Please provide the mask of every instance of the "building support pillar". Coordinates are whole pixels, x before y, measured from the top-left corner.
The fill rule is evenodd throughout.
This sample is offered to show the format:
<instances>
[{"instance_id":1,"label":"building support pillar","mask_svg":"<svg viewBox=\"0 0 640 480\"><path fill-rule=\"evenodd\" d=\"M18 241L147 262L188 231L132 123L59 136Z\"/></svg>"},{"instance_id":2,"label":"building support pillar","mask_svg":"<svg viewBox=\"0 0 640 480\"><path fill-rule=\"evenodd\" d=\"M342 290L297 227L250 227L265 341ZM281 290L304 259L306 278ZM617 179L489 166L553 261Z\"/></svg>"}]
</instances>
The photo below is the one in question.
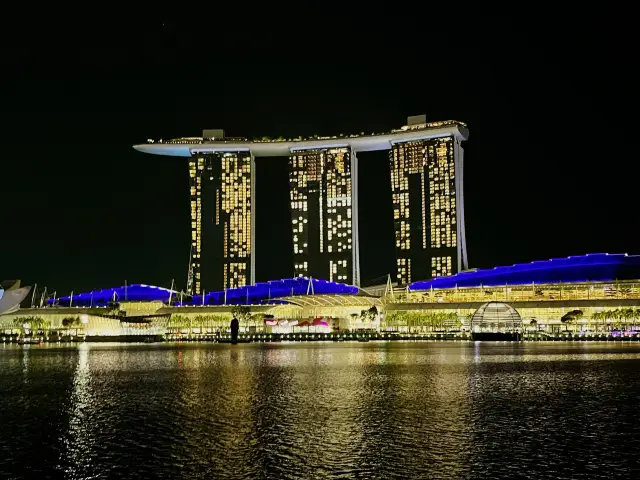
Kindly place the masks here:
<instances>
[{"instance_id":1,"label":"building support pillar","mask_svg":"<svg viewBox=\"0 0 640 480\"><path fill-rule=\"evenodd\" d=\"M355 150L351 150L351 197L352 219L352 233L351 237L352 241L352 270L353 274L352 285L360 287L360 274L359 251L359 231L358 220L359 216L358 211L358 160Z\"/></svg>"},{"instance_id":2,"label":"building support pillar","mask_svg":"<svg viewBox=\"0 0 640 480\"><path fill-rule=\"evenodd\" d=\"M464 186L463 179L464 151L459 138L454 138L454 155L455 177L456 199L456 232L457 242L458 272L468 269L468 260L466 244L464 205Z\"/></svg>"},{"instance_id":3,"label":"building support pillar","mask_svg":"<svg viewBox=\"0 0 640 480\"><path fill-rule=\"evenodd\" d=\"M255 170L256 166L253 151L250 152L251 157L250 162L250 197L251 201L250 212L250 227L251 231L250 242L250 284L255 285L256 281L256 277L255 273L256 269L256 226L255 216L256 206L255 190L256 174Z\"/></svg>"}]
</instances>

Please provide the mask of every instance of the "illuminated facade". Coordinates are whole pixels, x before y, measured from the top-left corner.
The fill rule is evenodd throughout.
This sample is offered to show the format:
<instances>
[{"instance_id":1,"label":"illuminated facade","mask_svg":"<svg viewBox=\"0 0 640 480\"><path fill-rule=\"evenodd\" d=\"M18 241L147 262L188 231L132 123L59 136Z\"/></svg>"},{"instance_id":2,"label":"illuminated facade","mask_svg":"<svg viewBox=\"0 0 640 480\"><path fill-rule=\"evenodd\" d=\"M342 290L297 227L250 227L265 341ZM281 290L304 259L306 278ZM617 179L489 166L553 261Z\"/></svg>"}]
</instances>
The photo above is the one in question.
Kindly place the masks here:
<instances>
[{"instance_id":1,"label":"illuminated facade","mask_svg":"<svg viewBox=\"0 0 640 480\"><path fill-rule=\"evenodd\" d=\"M65 330L64 319L86 317L87 334L103 335L130 334L113 315L115 306L128 317L149 315L152 323L145 326L160 334L177 328L189 333L226 332L235 305L248 305L253 313L276 317L269 319L254 315L254 331L270 332L275 320L287 321L291 326L300 325L300 332L309 333L304 321L313 326L322 316L334 325L338 319L340 331L372 328L390 332L422 333L470 331L472 315L489 302L506 303L519 314L526 332L550 336L571 333L583 336L603 335L624 336L640 340L640 256L619 254L589 254L465 272L413 283L406 288L388 288L381 297L371 295L356 286L316 279L295 278L262 282L246 287L209 292L203 297L185 298L178 292L165 288L141 284L92 291L48 300L49 308L28 308L0 316L0 331L6 335L17 334L15 319L40 316L53 330ZM373 306L382 314L374 327L353 317ZM178 304L168 305L170 299L178 300ZM181 325L175 323L180 319L189 320Z\"/></svg>"},{"instance_id":2,"label":"illuminated facade","mask_svg":"<svg viewBox=\"0 0 640 480\"><path fill-rule=\"evenodd\" d=\"M357 223L357 174L357 160L355 154L347 147L292 151L289 160L289 177L293 240L294 272L296 277L307 277L322 278L331 281L359 284L359 269Z\"/></svg>"},{"instance_id":3,"label":"illuminated facade","mask_svg":"<svg viewBox=\"0 0 640 480\"><path fill-rule=\"evenodd\" d=\"M290 191L295 275L360 284L358 228L357 152L391 150L391 170L396 229L398 280L405 284L420 279L457 272L466 268L467 260L465 245L462 188L462 141L468 140L467 124L453 120L427 122L424 114L408 118L407 125L382 133L300 137L286 139L226 137L223 130L205 130L200 137L186 137L156 141L150 138L146 144L134 145L135 150L151 154L190 158L191 180L192 249L188 292L199 294L205 286L207 290L255 283L255 215L253 159L257 157L288 157L290 161ZM217 169L228 158L226 173ZM223 195L228 201L221 205Z\"/></svg>"},{"instance_id":4,"label":"illuminated facade","mask_svg":"<svg viewBox=\"0 0 640 480\"><path fill-rule=\"evenodd\" d=\"M195 294L199 294L205 290L215 290L240 287L250 284L253 280L254 263L252 257L254 236L252 203L253 195L253 159L250 152L215 152L211 153L194 153L189 162L191 225L191 258L188 290Z\"/></svg>"},{"instance_id":5,"label":"illuminated facade","mask_svg":"<svg viewBox=\"0 0 640 480\"><path fill-rule=\"evenodd\" d=\"M467 268L467 260L464 227L462 180L463 150L457 136L394 143L389 155L396 245L397 279L400 284L408 284L416 280L451 275Z\"/></svg>"}]
</instances>

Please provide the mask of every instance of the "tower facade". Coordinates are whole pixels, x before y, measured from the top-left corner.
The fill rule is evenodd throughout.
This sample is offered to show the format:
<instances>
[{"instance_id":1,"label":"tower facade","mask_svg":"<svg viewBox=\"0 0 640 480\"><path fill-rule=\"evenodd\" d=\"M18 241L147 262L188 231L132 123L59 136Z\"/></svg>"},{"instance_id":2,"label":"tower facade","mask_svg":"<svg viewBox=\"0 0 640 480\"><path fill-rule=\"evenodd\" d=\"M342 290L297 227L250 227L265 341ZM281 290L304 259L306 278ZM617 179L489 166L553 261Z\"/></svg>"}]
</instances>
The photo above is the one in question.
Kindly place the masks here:
<instances>
[{"instance_id":1,"label":"tower facade","mask_svg":"<svg viewBox=\"0 0 640 480\"><path fill-rule=\"evenodd\" d=\"M390 165L396 249L397 279L399 284L408 284L414 281L453 274L468 268L464 227L463 192L463 150L458 137L453 135L439 138L394 143L390 152Z\"/></svg>"},{"instance_id":2,"label":"tower facade","mask_svg":"<svg viewBox=\"0 0 640 480\"><path fill-rule=\"evenodd\" d=\"M191 224L191 255L188 290L195 295L208 291L239 287L250 284L254 281L253 245L254 241L253 208L253 159L251 152L214 152L192 153L189 163Z\"/></svg>"},{"instance_id":3,"label":"tower facade","mask_svg":"<svg viewBox=\"0 0 640 480\"><path fill-rule=\"evenodd\" d=\"M292 150L289 159L289 178L292 224L294 267L295 276L313 277L359 285L359 267L357 221L357 159L349 147L337 147L324 149Z\"/></svg>"}]
</instances>

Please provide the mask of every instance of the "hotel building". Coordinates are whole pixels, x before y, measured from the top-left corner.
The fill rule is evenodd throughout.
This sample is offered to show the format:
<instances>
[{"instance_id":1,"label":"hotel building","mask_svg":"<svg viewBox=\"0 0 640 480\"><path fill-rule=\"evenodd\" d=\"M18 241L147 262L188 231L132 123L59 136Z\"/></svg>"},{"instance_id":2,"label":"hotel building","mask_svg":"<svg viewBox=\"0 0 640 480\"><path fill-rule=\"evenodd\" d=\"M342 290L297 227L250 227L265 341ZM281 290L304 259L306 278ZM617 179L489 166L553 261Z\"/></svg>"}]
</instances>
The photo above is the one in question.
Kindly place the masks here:
<instances>
[{"instance_id":1,"label":"hotel building","mask_svg":"<svg viewBox=\"0 0 640 480\"><path fill-rule=\"evenodd\" d=\"M189 161L191 225L191 265L190 274L193 293L199 294L206 289L211 290L241 287L252 283L251 259L252 251L252 158L249 152L195 153Z\"/></svg>"},{"instance_id":2,"label":"hotel building","mask_svg":"<svg viewBox=\"0 0 640 480\"><path fill-rule=\"evenodd\" d=\"M294 270L296 277L313 277L346 283L359 284L359 263L357 257L358 246L357 230L354 226L355 187L357 183L355 162L356 158L348 147L337 147L324 149L294 150L289 157L289 178L292 222Z\"/></svg>"},{"instance_id":3,"label":"hotel building","mask_svg":"<svg viewBox=\"0 0 640 480\"><path fill-rule=\"evenodd\" d=\"M469 137L466 125L456 121L426 122L425 115L409 117L407 125L389 132L354 135L314 136L309 138L281 139L253 139L225 137L223 130L206 130L201 137L186 137L163 141L148 140L147 144L135 145L136 150L147 153L188 158L190 171L191 219L191 257L187 290L191 293L239 287L255 284L255 157L288 157L294 267L295 276L311 277L360 285L358 226L358 152L390 150L390 158L396 237L398 283L405 284L416 280L455 273L467 268L462 189L463 141Z\"/></svg>"},{"instance_id":4,"label":"hotel building","mask_svg":"<svg viewBox=\"0 0 640 480\"><path fill-rule=\"evenodd\" d=\"M188 293L199 294L206 291L234 288L250 285L253 281L254 273L252 260L253 244L253 157L249 151L210 151L194 149L190 153L189 166L191 231L191 249L187 289ZM203 137L208 139L225 138L223 130L204 130Z\"/></svg>"},{"instance_id":5,"label":"hotel building","mask_svg":"<svg viewBox=\"0 0 640 480\"><path fill-rule=\"evenodd\" d=\"M460 137L453 135L436 138L397 142L393 144L389 153L395 236L397 272L396 276L399 284L408 284L413 281L454 274L467 268L467 260L465 236L462 181L463 163L463 151ZM424 118L410 117L408 127L424 124Z\"/></svg>"}]
</instances>

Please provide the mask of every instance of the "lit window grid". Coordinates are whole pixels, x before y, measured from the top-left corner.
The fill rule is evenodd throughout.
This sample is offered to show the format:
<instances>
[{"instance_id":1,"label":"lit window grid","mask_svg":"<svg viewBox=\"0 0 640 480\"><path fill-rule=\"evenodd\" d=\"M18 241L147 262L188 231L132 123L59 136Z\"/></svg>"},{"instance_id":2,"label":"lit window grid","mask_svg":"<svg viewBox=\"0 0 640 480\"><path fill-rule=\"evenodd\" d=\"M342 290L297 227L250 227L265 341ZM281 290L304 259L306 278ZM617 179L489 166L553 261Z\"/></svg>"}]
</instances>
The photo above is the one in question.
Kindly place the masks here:
<instances>
[{"instance_id":1,"label":"lit window grid","mask_svg":"<svg viewBox=\"0 0 640 480\"><path fill-rule=\"evenodd\" d=\"M397 258L397 278L399 284L407 284L411 283L411 259L407 258Z\"/></svg>"},{"instance_id":2,"label":"lit window grid","mask_svg":"<svg viewBox=\"0 0 640 480\"><path fill-rule=\"evenodd\" d=\"M317 178L318 161L316 157L308 159L306 155L292 155L290 158L290 190L292 221L293 244L294 254L300 255L308 253L308 228L304 227L308 220L308 205L309 183L311 178L314 182ZM306 267L303 268L304 263L299 263L300 267L296 269L296 276L306 276ZM308 175L308 169L312 172Z\"/></svg>"},{"instance_id":3,"label":"lit window grid","mask_svg":"<svg viewBox=\"0 0 640 480\"><path fill-rule=\"evenodd\" d=\"M440 256L438 257L431 257L431 273L432 277L448 276L452 274L452 256Z\"/></svg>"},{"instance_id":4,"label":"lit window grid","mask_svg":"<svg viewBox=\"0 0 640 480\"><path fill-rule=\"evenodd\" d=\"M200 283L201 273L200 269L201 247L201 174L204 164L200 159L191 158L189 162L190 192L191 235L192 248L191 249L191 264L195 281L195 293L200 294Z\"/></svg>"},{"instance_id":5,"label":"lit window grid","mask_svg":"<svg viewBox=\"0 0 640 480\"><path fill-rule=\"evenodd\" d=\"M345 259L340 260L329 260L329 280L333 282L342 282L344 283L347 279L349 262Z\"/></svg>"},{"instance_id":6,"label":"lit window grid","mask_svg":"<svg viewBox=\"0 0 640 480\"><path fill-rule=\"evenodd\" d=\"M422 249L427 250L427 242L431 248L453 247L457 246L456 223L456 200L454 150L453 137L447 137L435 140L411 142L394 145L390 154L391 179L396 248L401 251L411 249L409 197L409 175L420 174L421 192L423 201L421 206L422 240ZM408 283L410 279L409 259L401 259L407 263L399 266L397 276L401 283ZM429 183L429 196L427 200L425 178L428 174ZM426 215L427 207L429 211L430 228L427 228ZM436 268L437 272L451 271L443 268Z\"/></svg>"},{"instance_id":7,"label":"lit window grid","mask_svg":"<svg viewBox=\"0 0 640 480\"><path fill-rule=\"evenodd\" d=\"M207 156L192 157L189 163L192 237L192 265L195 279L201 279L202 225L202 181L215 179L205 169L212 170L210 161L221 161L221 177L216 193L215 217L216 225L223 223L223 279L225 288L241 287L249 283L247 272L251 253L251 158L249 154L224 153ZM201 282L195 281L195 293L200 294ZM245 265L241 269L238 265Z\"/></svg>"},{"instance_id":8,"label":"lit window grid","mask_svg":"<svg viewBox=\"0 0 640 480\"><path fill-rule=\"evenodd\" d=\"M309 221L308 212L308 201L310 193L317 193L319 204L319 239L320 253L346 253L344 260L331 261L329 268L329 276L338 280L347 281L350 264L352 245L352 218L350 150L346 147L326 150L313 150L295 153L290 156L290 192L294 254L301 255L309 254L308 247L309 242L308 229L304 225ZM294 270L296 276L308 276L308 262L295 261Z\"/></svg>"},{"instance_id":9,"label":"lit window grid","mask_svg":"<svg viewBox=\"0 0 640 480\"><path fill-rule=\"evenodd\" d=\"M456 230L455 170L453 140L450 136L439 141L428 144L425 149L427 165L429 176L429 184L430 236L430 248L456 247L457 243Z\"/></svg>"},{"instance_id":10,"label":"lit window grid","mask_svg":"<svg viewBox=\"0 0 640 480\"><path fill-rule=\"evenodd\" d=\"M220 188L216 195L221 201L215 218L224 218L224 234L223 251L224 263L229 266L225 270L226 277L224 281L226 288L235 288L247 285L249 281L247 272L251 253L251 159L250 154L223 153L221 160L221 175Z\"/></svg>"},{"instance_id":11,"label":"lit window grid","mask_svg":"<svg viewBox=\"0 0 640 480\"><path fill-rule=\"evenodd\" d=\"M351 212L352 208L351 201L351 185L350 156L347 149L331 149L326 156L326 176L327 194L326 225L322 224L322 229L326 228L327 252L332 253L341 253L351 251L351 243L350 243L352 228Z\"/></svg>"}]
</instances>

